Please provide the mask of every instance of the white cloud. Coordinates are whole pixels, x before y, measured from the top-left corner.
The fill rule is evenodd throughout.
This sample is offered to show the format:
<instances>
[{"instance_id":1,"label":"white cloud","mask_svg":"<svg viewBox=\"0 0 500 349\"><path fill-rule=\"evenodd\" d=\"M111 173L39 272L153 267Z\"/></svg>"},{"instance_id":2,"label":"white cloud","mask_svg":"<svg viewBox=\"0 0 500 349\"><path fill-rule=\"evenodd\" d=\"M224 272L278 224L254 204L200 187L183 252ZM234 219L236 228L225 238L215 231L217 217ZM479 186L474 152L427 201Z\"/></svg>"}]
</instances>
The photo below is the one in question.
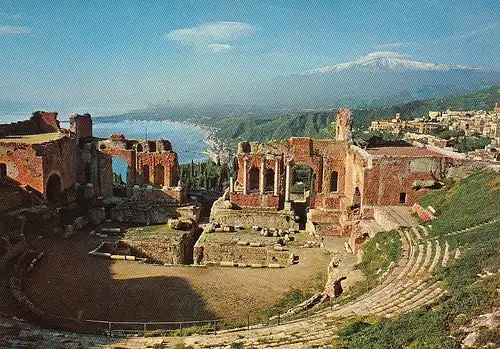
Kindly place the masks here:
<instances>
[{"instance_id":1,"label":"white cloud","mask_svg":"<svg viewBox=\"0 0 500 349\"><path fill-rule=\"evenodd\" d=\"M28 27L18 26L0 25L0 36L13 35L31 34L31 28Z\"/></svg>"},{"instance_id":2,"label":"white cloud","mask_svg":"<svg viewBox=\"0 0 500 349\"><path fill-rule=\"evenodd\" d=\"M408 42L397 42L393 43L379 44L375 46L375 49L380 50L385 50L399 48L407 46L411 43Z\"/></svg>"},{"instance_id":3,"label":"white cloud","mask_svg":"<svg viewBox=\"0 0 500 349\"><path fill-rule=\"evenodd\" d=\"M233 50L235 48L231 45L227 44L221 44L215 43L213 44L208 44L207 47L210 51L218 53L229 52Z\"/></svg>"},{"instance_id":4,"label":"white cloud","mask_svg":"<svg viewBox=\"0 0 500 349\"><path fill-rule=\"evenodd\" d=\"M0 18L7 19L21 19L26 17L27 16L23 13L10 14L8 13L0 12Z\"/></svg>"},{"instance_id":5,"label":"white cloud","mask_svg":"<svg viewBox=\"0 0 500 349\"><path fill-rule=\"evenodd\" d=\"M238 40L244 37L251 35L256 31L256 27L246 23L238 22L213 22L209 23L205 23L195 27L172 30L165 35L170 40L179 42L186 45L206 45L215 42L228 42Z\"/></svg>"}]
</instances>

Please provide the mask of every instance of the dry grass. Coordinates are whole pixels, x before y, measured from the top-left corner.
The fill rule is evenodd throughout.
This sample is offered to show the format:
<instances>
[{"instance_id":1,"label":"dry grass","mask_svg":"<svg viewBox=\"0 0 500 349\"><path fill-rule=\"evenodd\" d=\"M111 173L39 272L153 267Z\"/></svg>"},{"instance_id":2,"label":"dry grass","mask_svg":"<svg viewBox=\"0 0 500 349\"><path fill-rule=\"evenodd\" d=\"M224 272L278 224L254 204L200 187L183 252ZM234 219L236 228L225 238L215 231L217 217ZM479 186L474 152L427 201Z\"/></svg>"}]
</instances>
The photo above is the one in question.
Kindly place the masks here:
<instances>
[{"instance_id":1,"label":"dry grass","mask_svg":"<svg viewBox=\"0 0 500 349\"><path fill-rule=\"evenodd\" d=\"M5 143L13 143L34 144L38 144L45 143L57 140L63 137L63 134L56 132L51 133L47 133L30 135L24 135L0 138L0 142Z\"/></svg>"}]
</instances>

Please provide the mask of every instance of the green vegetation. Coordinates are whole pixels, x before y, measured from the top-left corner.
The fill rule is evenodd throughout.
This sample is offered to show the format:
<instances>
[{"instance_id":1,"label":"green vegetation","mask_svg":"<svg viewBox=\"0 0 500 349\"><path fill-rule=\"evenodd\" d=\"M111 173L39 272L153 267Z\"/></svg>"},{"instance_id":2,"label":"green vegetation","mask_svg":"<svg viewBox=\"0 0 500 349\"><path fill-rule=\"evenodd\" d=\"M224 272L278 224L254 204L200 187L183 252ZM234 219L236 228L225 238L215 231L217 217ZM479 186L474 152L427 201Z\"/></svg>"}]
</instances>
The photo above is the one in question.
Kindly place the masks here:
<instances>
[{"instance_id":1,"label":"green vegetation","mask_svg":"<svg viewBox=\"0 0 500 349\"><path fill-rule=\"evenodd\" d=\"M180 176L181 180L185 185L188 190L200 190L200 189L212 191L221 191L229 185L229 176L235 176L234 168L232 169L226 164L217 164L209 160L205 161L207 162L197 163L192 162L189 164L184 164L180 165Z\"/></svg>"},{"instance_id":2,"label":"green vegetation","mask_svg":"<svg viewBox=\"0 0 500 349\"><path fill-rule=\"evenodd\" d=\"M462 138L461 141L457 144L456 149L459 152L464 152L473 151L477 149L482 149L491 142L491 139L486 137L474 137L472 138Z\"/></svg>"},{"instance_id":3,"label":"green vegetation","mask_svg":"<svg viewBox=\"0 0 500 349\"><path fill-rule=\"evenodd\" d=\"M113 185L118 185L120 186L125 184L125 182L123 180L122 175L115 172L113 172Z\"/></svg>"},{"instance_id":4,"label":"green vegetation","mask_svg":"<svg viewBox=\"0 0 500 349\"><path fill-rule=\"evenodd\" d=\"M500 299L497 293L500 286L500 275L496 273L500 268L500 239L499 235L500 223L494 223L485 225L473 231L446 237L452 247L460 245L462 253L460 258L438 272L435 278L444 282L448 291L448 296L433 308L427 307L393 319L386 319L379 321L355 319L339 333L339 338L333 341L334 348L371 348L375 349L404 348L459 348L466 334L461 330L461 326L467 325L474 318L500 306ZM431 234L438 237L451 232L500 217L500 175L490 172L479 172L445 187L422 198L421 205L431 205L438 209L438 218L432 222ZM481 329L476 345L483 347L488 343L500 344L499 332Z\"/></svg>"},{"instance_id":5,"label":"green vegetation","mask_svg":"<svg viewBox=\"0 0 500 349\"><path fill-rule=\"evenodd\" d=\"M256 119L246 116L236 116L232 115L218 118L215 120L210 120L208 125L217 128L216 137L229 142L235 148L238 142L244 141L267 141L273 139L286 139L294 137L330 138L334 136L331 123L335 121L335 113L331 111L316 112L305 112L282 115Z\"/></svg>"},{"instance_id":6,"label":"green vegetation","mask_svg":"<svg viewBox=\"0 0 500 349\"><path fill-rule=\"evenodd\" d=\"M373 238L368 240L363 246L363 253L361 262L355 266L361 270L365 276L364 281L359 281L352 285L345 297L340 298L340 303L346 302L361 295L379 284L379 278L383 272L387 270L391 262L398 261L402 255L402 246L401 239L397 231L378 232Z\"/></svg>"},{"instance_id":7,"label":"green vegetation","mask_svg":"<svg viewBox=\"0 0 500 349\"><path fill-rule=\"evenodd\" d=\"M468 177L450 184L438 190L434 191L420 200L420 204L424 207L431 206L435 209L439 219L432 222L432 228L429 234L436 236L469 227L491 220L500 216L500 176L493 172L478 172Z\"/></svg>"},{"instance_id":8,"label":"green vegetation","mask_svg":"<svg viewBox=\"0 0 500 349\"><path fill-rule=\"evenodd\" d=\"M356 267L361 270L372 283L375 282L383 271L387 270L391 262L400 260L402 253L402 247L400 235L395 231L389 231L387 232L381 232L377 234L371 239L366 242L363 247L363 254L362 261Z\"/></svg>"}]
</instances>

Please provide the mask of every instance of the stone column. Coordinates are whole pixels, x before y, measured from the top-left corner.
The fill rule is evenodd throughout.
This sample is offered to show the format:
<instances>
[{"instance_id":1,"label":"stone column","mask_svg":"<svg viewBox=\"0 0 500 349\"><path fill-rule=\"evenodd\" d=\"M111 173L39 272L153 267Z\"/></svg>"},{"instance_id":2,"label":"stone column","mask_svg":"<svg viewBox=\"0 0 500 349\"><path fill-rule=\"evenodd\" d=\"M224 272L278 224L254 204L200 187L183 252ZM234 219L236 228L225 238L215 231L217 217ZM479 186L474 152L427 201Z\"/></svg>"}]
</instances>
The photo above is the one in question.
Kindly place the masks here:
<instances>
[{"instance_id":1,"label":"stone column","mask_svg":"<svg viewBox=\"0 0 500 349\"><path fill-rule=\"evenodd\" d=\"M229 192L232 193L234 192L234 181L233 177L230 177L229 182Z\"/></svg>"},{"instance_id":2,"label":"stone column","mask_svg":"<svg viewBox=\"0 0 500 349\"><path fill-rule=\"evenodd\" d=\"M277 158L275 160L274 178L274 195L277 196L279 192L278 184L279 182L279 162Z\"/></svg>"},{"instance_id":3,"label":"stone column","mask_svg":"<svg viewBox=\"0 0 500 349\"><path fill-rule=\"evenodd\" d=\"M287 162L286 165L286 169L285 188L285 202L291 201L290 200L290 178L291 172L290 174L291 169L290 166L290 162Z\"/></svg>"},{"instance_id":4,"label":"stone column","mask_svg":"<svg viewBox=\"0 0 500 349\"><path fill-rule=\"evenodd\" d=\"M247 195L248 191L247 170L247 157L244 157L243 162L243 195Z\"/></svg>"},{"instance_id":5,"label":"stone column","mask_svg":"<svg viewBox=\"0 0 500 349\"><path fill-rule=\"evenodd\" d=\"M260 195L263 195L265 192L265 177L266 167L265 163L266 159L264 154L261 158L260 174L259 183L259 189Z\"/></svg>"}]
</instances>

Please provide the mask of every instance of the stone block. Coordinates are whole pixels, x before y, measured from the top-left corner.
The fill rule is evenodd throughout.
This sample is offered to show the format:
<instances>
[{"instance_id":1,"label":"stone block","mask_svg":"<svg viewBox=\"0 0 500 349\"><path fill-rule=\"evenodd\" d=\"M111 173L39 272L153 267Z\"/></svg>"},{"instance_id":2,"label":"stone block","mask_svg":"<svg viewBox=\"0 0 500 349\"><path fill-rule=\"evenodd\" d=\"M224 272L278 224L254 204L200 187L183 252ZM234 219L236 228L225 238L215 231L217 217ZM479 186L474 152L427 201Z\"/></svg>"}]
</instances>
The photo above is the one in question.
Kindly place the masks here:
<instances>
[{"instance_id":1,"label":"stone block","mask_svg":"<svg viewBox=\"0 0 500 349\"><path fill-rule=\"evenodd\" d=\"M234 267L234 262L222 261L220 262L220 266L225 267Z\"/></svg>"},{"instance_id":2,"label":"stone block","mask_svg":"<svg viewBox=\"0 0 500 349\"><path fill-rule=\"evenodd\" d=\"M281 265L279 264L274 263L271 263L267 265L269 266L267 267L272 268L281 268Z\"/></svg>"},{"instance_id":3,"label":"stone block","mask_svg":"<svg viewBox=\"0 0 500 349\"><path fill-rule=\"evenodd\" d=\"M96 208L92 208L89 210L89 214L88 214L90 222L95 225L101 224L101 223L105 221L106 217L106 211L104 207L98 207Z\"/></svg>"},{"instance_id":4,"label":"stone block","mask_svg":"<svg viewBox=\"0 0 500 349\"><path fill-rule=\"evenodd\" d=\"M86 217L82 216L75 218L74 223L73 221L73 226L75 230L80 230L86 226L87 226L88 223L88 219Z\"/></svg>"}]
</instances>

